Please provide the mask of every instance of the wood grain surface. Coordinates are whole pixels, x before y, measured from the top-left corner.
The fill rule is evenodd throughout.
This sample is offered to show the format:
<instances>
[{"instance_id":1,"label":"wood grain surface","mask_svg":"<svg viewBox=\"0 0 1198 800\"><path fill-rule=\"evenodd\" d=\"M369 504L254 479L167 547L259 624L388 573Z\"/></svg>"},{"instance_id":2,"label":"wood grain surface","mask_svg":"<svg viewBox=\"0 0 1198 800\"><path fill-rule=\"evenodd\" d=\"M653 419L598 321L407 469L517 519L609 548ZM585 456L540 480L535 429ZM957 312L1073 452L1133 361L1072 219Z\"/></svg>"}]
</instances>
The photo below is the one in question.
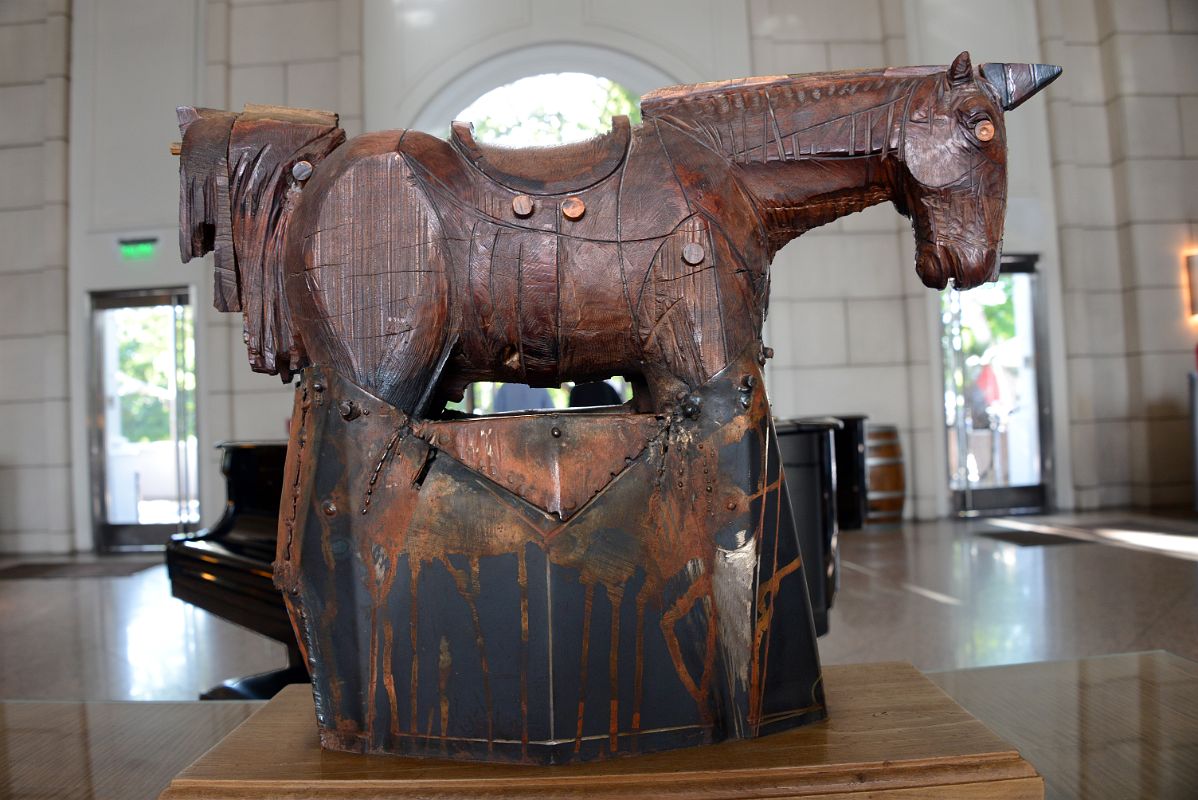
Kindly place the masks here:
<instances>
[{"instance_id":1,"label":"wood grain surface","mask_svg":"<svg viewBox=\"0 0 1198 800\"><path fill-rule=\"evenodd\" d=\"M162 800L226 798L375 797L464 798L621 798L660 797L737 798L751 797L1042 798L1042 780L1013 747L1001 740L907 663L826 667L827 697L833 715L826 722L756 739L607 762L550 768L357 755L322 751L312 722L312 701L307 687L291 687L174 780Z\"/></svg>"}]
</instances>

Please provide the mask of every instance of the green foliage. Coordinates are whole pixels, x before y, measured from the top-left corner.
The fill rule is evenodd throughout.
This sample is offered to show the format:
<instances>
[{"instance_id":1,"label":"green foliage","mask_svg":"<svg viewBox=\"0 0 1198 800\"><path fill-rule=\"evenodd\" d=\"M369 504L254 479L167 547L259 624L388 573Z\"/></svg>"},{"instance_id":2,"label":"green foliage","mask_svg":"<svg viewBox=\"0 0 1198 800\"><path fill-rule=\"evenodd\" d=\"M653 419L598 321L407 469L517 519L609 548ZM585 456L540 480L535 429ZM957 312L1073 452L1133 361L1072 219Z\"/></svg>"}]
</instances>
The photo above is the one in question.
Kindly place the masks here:
<instances>
[{"instance_id":1,"label":"green foliage","mask_svg":"<svg viewBox=\"0 0 1198 800\"><path fill-rule=\"evenodd\" d=\"M642 118L639 103L639 97L634 95L621 85L613 81L605 79L600 79L601 84L606 84L607 95L601 116L601 121L603 129L610 129L613 116L628 115L633 126L640 125Z\"/></svg>"},{"instance_id":2,"label":"green foliage","mask_svg":"<svg viewBox=\"0 0 1198 800\"><path fill-rule=\"evenodd\" d=\"M143 394L129 394L120 396L121 431L130 442L151 442L170 439L170 410L167 402L158 398Z\"/></svg>"},{"instance_id":3,"label":"green foliage","mask_svg":"<svg viewBox=\"0 0 1198 800\"><path fill-rule=\"evenodd\" d=\"M114 310L117 357L116 389L119 396L120 429L123 436L131 442L150 442L168 440L171 436L171 373L175 372L177 359L182 367L176 374L176 398L184 411L180 437L194 433L195 402L194 353L191 312L185 311L178 328L180 352L174 353L175 306L155 306Z\"/></svg>"},{"instance_id":4,"label":"green foliage","mask_svg":"<svg viewBox=\"0 0 1198 800\"><path fill-rule=\"evenodd\" d=\"M990 329L991 339L996 342L1003 342L1015 337L1015 309L1013 299L1012 277L1008 275L1001 276L996 288L1001 288L1006 301L1000 304L984 305L982 311Z\"/></svg>"},{"instance_id":5,"label":"green foliage","mask_svg":"<svg viewBox=\"0 0 1198 800\"><path fill-rule=\"evenodd\" d=\"M606 78L591 77L590 91L575 93L570 87L577 87L579 75L561 76L572 80L566 82L558 81L561 87L555 91L552 79L560 76L544 75L500 87L482 98L462 113L472 118L475 139L482 142L547 146L594 137L610 130L613 116L626 115L634 125L641 121L638 97L619 84ZM528 86L519 86L526 81L534 81L541 92L538 98L530 104ZM469 112L477 108L485 111L477 118ZM498 104L494 101L501 98L506 102Z\"/></svg>"}]
</instances>

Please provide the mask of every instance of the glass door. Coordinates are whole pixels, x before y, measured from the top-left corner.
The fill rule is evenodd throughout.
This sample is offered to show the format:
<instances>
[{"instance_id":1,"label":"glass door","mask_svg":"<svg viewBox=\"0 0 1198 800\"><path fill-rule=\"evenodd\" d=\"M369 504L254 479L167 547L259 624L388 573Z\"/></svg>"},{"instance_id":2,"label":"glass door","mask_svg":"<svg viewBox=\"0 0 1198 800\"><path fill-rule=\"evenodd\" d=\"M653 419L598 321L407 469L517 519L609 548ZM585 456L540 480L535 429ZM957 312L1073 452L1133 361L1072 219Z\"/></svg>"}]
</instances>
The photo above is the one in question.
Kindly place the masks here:
<instances>
[{"instance_id":1,"label":"glass door","mask_svg":"<svg viewBox=\"0 0 1198 800\"><path fill-rule=\"evenodd\" d=\"M186 288L98 293L92 295L91 420L90 440L93 531L99 551L161 548L173 533L194 529L199 520L195 390L194 317Z\"/></svg>"},{"instance_id":2,"label":"glass door","mask_svg":"<svg viewBox=\"0 0 1198 800\"><path fill-rule=\"evenodd\" d=\"M1041 304L1035 256L1003 255L999 281L964 292L949 291L942 294L941 319L945 409L948 449L949 484L958 514L1038 512L1046 510L1051 474L1050 402L1043 358Z\"/></svg>"}]
</instances>

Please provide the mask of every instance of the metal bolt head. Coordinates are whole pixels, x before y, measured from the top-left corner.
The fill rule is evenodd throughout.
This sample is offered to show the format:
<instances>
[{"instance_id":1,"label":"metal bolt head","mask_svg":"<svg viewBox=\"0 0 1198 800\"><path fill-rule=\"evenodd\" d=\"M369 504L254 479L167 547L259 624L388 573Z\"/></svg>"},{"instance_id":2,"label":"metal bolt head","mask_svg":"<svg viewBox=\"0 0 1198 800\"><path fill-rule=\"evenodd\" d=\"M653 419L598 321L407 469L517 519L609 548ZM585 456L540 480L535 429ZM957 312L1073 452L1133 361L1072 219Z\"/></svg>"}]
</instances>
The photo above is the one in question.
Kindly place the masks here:
<instances>
[{"instance_id":1,"label":"metal bolt head","mask_svg":"<svg viewBox=\"0 0 1198 800\"><path fill-rule=\"evenodd\" d=\"M361 414L361 410L353 400L345 400L338 404L338 409L341 415L345 420L350 421L357 418Z\"/></svg>"},{"instance_id":2,"label":"metal bolt head","mask_svg":"<svg viewBox=\"0 0 1198 800\"><path fill-rule=\"evenodd\" d=\"M305 181L311 176L313 169L311 163L305 160L301 160L294 164L291 171L294 178L298 181Z\"/></svg>"},{"instance_id":3,"label":"metal bolt head","mask_svg":"<svg viewBox=\"0 0 1198 800\"><path fill-rule=\"evenodd\" d=\"M534 209L534 202L532 198L527 195L520 194L514 197L512 203L513 213L520 218L526 218L531 215Z\"/></svg>"},{"instance_id":4,"label":"metal bolt head","mask_svg":"<svg viewBox=\"0 0 1198 800\"><path fill-rule=\"evenodd\" d=\"M700 264L703 260L705 256L705 251L702 245L691 241L684 246L681 254L684 262L693 266Z\"/></svg>"},{"instance_id":5,"label":"metal bolt head","mask_svg":"<svg viewBox=\"0 0 1198 800\"><path fill-rule=\"evenodd\" d=\"M693 394L685 399L682 404L682 411L685 417L692 419L698 417L701 412L702 403L702 399L699 395Z\"/></svg>"},{"instance_id":6,"label":"metal bolt head","mask_svg":"<svg viewBox=\"0 0 1198 800\"><path fill-rule=\"evenodd\" d=\"M569 220L576 221L582 218L586 209L585 204L579 197L568 197L561 203L561 209L564 216Z\"/></svg>"},{"instance_id":7,"label":"metal bolt head","mask_svg":"<svg viewBox=\"0 0 1198 800\"><path fill-rule=\"evenodd\" d=\"M995 137L995 128L993 124L990 120L981 120L975 127L974 132L977 139L982 142L989 142Z\"/></svg>"},{"instance_id":8,"label":"metal bolt head","mask_svg":"<svg viewBox=\"0 0 1198 800\"><path fill-rule=\"evenodd\" d=\"M330 516L336 515L338 509L332 500L325 500L322 505L322 510L325 515Z\"/></svg>"},{"instance_id":9,"label":"metal bolt head","mask_svg":"<svg viewBox=\"0 0 1198 800\"><path fill-rule=\"evenodd\" d=\"M553 427L551 430L551 435L555 438L560 438L562 434L561 430L557 427Z\"/></svg>"}]
</instances>

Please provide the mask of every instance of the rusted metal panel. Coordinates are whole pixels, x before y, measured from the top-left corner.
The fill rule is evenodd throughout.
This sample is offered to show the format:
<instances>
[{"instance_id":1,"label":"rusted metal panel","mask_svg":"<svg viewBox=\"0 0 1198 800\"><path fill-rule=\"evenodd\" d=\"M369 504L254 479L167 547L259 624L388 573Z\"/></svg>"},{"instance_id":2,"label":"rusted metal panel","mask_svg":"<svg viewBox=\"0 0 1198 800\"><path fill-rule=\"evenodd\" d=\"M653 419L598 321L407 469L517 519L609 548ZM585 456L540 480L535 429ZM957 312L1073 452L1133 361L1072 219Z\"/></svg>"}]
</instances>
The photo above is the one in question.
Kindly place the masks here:
<instances>
[{"instance_id":1,"label":"rusted metal panel","mask_svg":"<svg viewBox=\"0 0 1198 800\"><path fill-rule=\"evenodd\" d=\"M695 393L696 415L539 414L413 424L406 416L338 376L313 367L302 378L288 473L296 515L280 545L278 569L313 672L322 741L335 749L551 763L640 752L764 733L824 717L818 661L795 532L755 353L746 354ZM563 519L454 455L442 443L494 441L504 466L536 476L544 437L562 464L584 459L618 428L633 445L603 487ZM348 400L363 412L351 420L339 411Z\"/></svg>"}]
</instances>

